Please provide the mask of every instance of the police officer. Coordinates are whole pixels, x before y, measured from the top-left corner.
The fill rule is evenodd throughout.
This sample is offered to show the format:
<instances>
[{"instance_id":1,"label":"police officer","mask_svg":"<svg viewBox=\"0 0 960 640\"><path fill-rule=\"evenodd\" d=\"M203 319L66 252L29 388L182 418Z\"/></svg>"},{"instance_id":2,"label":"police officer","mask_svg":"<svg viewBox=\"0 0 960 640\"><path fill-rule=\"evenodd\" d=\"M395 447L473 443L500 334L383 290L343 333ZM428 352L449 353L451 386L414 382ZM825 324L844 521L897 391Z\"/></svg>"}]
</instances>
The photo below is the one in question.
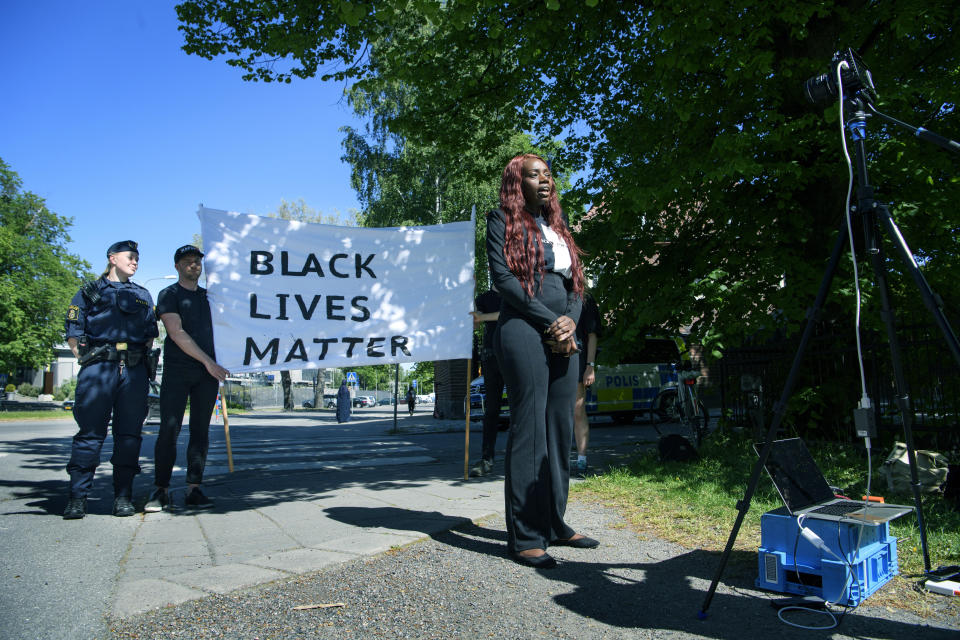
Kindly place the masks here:
<instances>
[{"instance_id":1,"label":"police officer","mask_svg":"<svg viewBox=\"0 0 960 640\"><path fill-rule=\"evenodd\" d=\"M110 246L107 252L108 265L99 279L85 284L73 298L66 317L66 332L68 344L80 363L73 413L80 430L73 439L71 458L66 468L70 476L70 497L63 515L64 519L81 519L86 514L86 501L92 487L94 472L100 461L100 453L111 417L114 443L112 456L114 493L113 515L123 517L136 513L131 500L134 476L138 473L142 426L147 414L148 374L147 359L158 330L152 298L146 289L129 280L137 272L139 256L137 242L121 241Z\"/></svg>"}]
</instances>

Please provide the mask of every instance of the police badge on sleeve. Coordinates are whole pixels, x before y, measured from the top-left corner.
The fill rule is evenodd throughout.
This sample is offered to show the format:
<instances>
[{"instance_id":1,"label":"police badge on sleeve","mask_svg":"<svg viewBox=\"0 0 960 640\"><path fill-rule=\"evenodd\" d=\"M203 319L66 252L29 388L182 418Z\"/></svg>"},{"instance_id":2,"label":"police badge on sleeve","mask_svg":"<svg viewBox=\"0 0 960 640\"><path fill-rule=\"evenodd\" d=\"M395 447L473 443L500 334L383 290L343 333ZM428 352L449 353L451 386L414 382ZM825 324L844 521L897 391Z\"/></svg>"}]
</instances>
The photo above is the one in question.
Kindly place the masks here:
<instances>
[{"instance_id":1,"label":"police badge on sleeve","mask_svg":"<svg viewBox=\"0 0 960 640\"><path fill-rule=\"evenodd\" d=\"M67 320L75 322L79 320L80 310L77 305L69 305L67 313Z\"/></svg>"}]
</instances>

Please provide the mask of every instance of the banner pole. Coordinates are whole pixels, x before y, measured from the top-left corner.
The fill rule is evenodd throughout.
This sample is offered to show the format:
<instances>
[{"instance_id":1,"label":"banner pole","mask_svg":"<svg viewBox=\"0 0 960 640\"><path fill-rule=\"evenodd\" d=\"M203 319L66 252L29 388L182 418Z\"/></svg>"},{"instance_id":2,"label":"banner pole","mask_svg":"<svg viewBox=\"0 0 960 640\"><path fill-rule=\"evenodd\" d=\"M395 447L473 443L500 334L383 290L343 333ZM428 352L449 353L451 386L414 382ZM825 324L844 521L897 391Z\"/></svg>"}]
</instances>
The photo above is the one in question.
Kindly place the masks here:
<instances>
[{"instance_id":1,"label":"banner pole","mask_svg":"<svg viewBox=\"0 0 960 640\"><path fill-rule=\"evenodd\" d=\"M227 408L227 403L222 393L219 393L220 404L223 417L225 438L228 460L228 469L230 473L234 473L234 465L232 455L232 451L229 427L229 422ZM221 384L221 389L223 388Z\"/></svg>"},{"instance_id":2,"label":"banner pole","mask_svg":"<svg viewBox=\"0 0 960 640\"><path fill-rule=\"evenodd\" d=\"M467 358L467 375L465 411L465 443L464 466L464 480L468 480L469 454L469 443L471 410L470 401L470 377L472 369L472 358Z\"/></svg>"}]
</instances>

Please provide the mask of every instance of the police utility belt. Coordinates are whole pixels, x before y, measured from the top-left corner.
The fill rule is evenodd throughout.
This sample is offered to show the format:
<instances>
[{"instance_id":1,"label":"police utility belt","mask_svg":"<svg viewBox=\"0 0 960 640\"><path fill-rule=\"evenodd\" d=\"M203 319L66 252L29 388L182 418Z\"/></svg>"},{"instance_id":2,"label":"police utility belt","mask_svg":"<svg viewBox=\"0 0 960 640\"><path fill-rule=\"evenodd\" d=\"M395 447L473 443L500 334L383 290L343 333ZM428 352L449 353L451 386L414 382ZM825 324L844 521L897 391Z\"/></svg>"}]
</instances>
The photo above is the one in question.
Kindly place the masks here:
<instances>
[{"instance_id":1,"label":"police utility belt","mask_svg":"<svg viewBox=\"0 0 960 640\"><path fill-rule=\"evenodd\" d=\"M81 344L79 350L80 356L78 361L81 367L100 362L120 362L129 367L134 367L138 365L148 357L148 353L144 345L138 343L134 344L123 342L115 343L89 343L85 346Z\"/></svg>"}]
</instances>

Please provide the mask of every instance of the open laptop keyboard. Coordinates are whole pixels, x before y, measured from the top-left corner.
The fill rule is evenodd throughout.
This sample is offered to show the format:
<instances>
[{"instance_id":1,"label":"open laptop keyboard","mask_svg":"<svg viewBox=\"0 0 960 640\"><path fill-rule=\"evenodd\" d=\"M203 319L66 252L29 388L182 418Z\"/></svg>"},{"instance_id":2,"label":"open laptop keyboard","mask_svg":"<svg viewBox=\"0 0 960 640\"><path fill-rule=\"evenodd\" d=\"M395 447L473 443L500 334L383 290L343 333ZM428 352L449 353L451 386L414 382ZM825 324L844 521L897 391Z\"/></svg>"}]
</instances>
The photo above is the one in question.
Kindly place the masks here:
<instances>
[{"instance_id":1,"label":"open laptop keyboard","mask_svg":"<svg viewBox=\"0 0 960 640\"><path fill-rule=\"evenodd\" d=\"M855 501L847 501L845 502L839 502L826 505L810 510L808 514L834 515L838 516L847 514L864 508L863 503Z\"/></svg>"}]
</instances>

